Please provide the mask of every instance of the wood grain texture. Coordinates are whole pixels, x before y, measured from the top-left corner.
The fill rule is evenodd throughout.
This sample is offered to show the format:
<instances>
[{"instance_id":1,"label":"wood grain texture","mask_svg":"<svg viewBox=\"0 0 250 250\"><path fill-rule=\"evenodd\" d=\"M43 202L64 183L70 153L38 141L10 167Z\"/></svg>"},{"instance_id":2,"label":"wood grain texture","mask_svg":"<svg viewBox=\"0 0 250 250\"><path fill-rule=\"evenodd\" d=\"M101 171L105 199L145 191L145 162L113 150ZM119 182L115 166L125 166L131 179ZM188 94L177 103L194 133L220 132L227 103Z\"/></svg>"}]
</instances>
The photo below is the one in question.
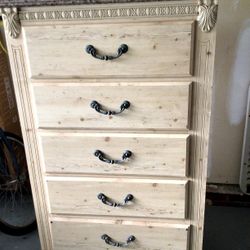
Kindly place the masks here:
<instances>
[{"instance_id":1,"label":"wood grain texture","mask_svg":"<svg viewBox=\"0 0 250 250\"><path fill-rule=\"evenodd\" d=\"M126 77L143 77L186 76L190 75L192 43L192 25L193 21L182 21L176 22L157 21L153 22L144 22L109 23L107 28L106 22L95 24L63 25L45 26L42 27L43 33L40 26L24 26L24 32L27 51L29 59L29 72L31 78L94 78L115 77L119 76ZM90 44L97 49L99 54L106 55L115 55L120 44L127 44L129 48L128 52L118 59L110 61L102 61L94 58L85 52L85 47Z\"/></svg>"},{"instance_id":2,"label":"wood grain texture","mask_svg":"<svg viewBox=\"0 0 250 250\"><path fill-rule=\"evenodd\" d=\"M136 241L128 249L149 250L183 250L187 249L188 237L189 233L188 226L178 226L174 227L166 223L150 223L148 220L140 223L134 223L133 221L115 220L90 220L82 221L72 220L68 221L54 219L52 225L52 233L54 240L53 245L55 250L66 250L70 249L75 250L85 249L92 250L99 250L116 249L116 247L112 247L105 244L101 237L104 233L107 234L115 240L123 243L130 235L134 235L136 237Z\"/></svg>"},{"instance_id":3,"label":"wood grain texture","mask_svg":"<svg viewBox=\"0 0 250 250\"><path fill-rule=\"evenodd\" d=\"M50 84L34 86L34 91L37 113L38 127L67 128L86 128L91 129L95 128L110 129L186 129L189 122L188 118L189 114L190 89L191 87L190 83L158 83L154 82L152 85L144 84L137 85L132 83L125 86L114 85L98 86L97 84L69 85L68 86L60 85L55 86ZM119 111L121 104L126 100L130 102L131 106L121 114L112 116L106 116L95 111L90 105L93 100L95 100L102 105L104 109Z\"/></svg>"},{"instance_id":4,"label":"wood grain texture","mask_svg":"<svg viewBox=\"0 0 250 250\"><path fill-rule=\"evenodd\" d=\"M50 202L50 210L52 213L92 215L145 217L172 218L185 218L186 212L186 195L187 189L185 180L168 180L146 179L131 179L119 177L113 178L108 178L80 177L76 178L72 177L47 177L47 183ZM129 202L125 207L111 207L104 204L97 197L99 193L103 193L114 201L122 203L128 194L132 194L134 198L133 202Z\"/></svg>"},{"instance_id":5,"label":"wood grain texture","mask_svg":"<svg viewBox=\"0 0 250 250\"><path fill-rule=\"evenodd\" d=\"M209 145L209 140L211 109L213 78L213 68L215 53L215 40L216 30L211 31L213 32L207 33L197 32L196 44L195 67L195 73L196 79L194 82L193 95L194 99L193 106L193 110L191 140L191 151L192 151L190 164L192 165L191 172L191 177L194 181L190 185L190 194L192 194L190 198L190 218L192 222L192 228L190 249L195 250L201 250L203 243L204 220L205 206L206 181L207 173L208 155Z\"/></svg>"},{"instance_id":6,"label":"wood grain texture","mask_svg":"<svg viewBox=\"0 0 250 250\"><path fill-rule=\"evenodd\" d=\"M44 133L41 138L46 172L53 173L75 173L114 174L129 175L182 176L186 176L188 165L188 135L182 134L138 134L102 133L54 133L54 135L47 135ZM131 158L121 164L109 164L101 161L93 155L96 150L101 150L110 159L121 160L123 154L126 150L130 150L133 154Z\"/></svg>"}]
</instances>

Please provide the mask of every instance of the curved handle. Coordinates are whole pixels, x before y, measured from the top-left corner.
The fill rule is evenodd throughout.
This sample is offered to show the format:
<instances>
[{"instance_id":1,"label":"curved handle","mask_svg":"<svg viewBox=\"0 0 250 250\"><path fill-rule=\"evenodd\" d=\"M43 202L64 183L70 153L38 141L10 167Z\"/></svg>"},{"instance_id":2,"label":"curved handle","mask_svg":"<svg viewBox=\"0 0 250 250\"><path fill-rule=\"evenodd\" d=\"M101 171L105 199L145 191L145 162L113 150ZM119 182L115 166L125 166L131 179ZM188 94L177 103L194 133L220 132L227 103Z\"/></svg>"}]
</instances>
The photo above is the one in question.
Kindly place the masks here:
<instances>
[{"instance_id":1,"label":"curved handle","mask_svg":"<svg viewBox=\"0 0 250 250\"><path fill-rule=\"evenodd\" d=\"M105 115L116 115L122 113L122 112L130 107L130 103L129 101L125 101L121 104L120 109L120 111L109 111L102 109L102 105L98 103L98 102L94 100L94 101L91 102L90 106L98 112Z\"/></svg>"},{"instance_id":2,"label":"curved handle","mask_svg":"<svg viewBox=\"0 0 250 250\"><path fill-rule=\"evenodd\" d=\"M134 196L132 194L128 194L125 198L123 203L117 203L113 201L104 194L103 193L99 193L97 197L100 200L106 205L116 207L121 207L126 205L126 204L134 199Z\"/></svg>"},{"instance_id":3,"label":"curved handle","mask_svg":"<svg viewBox=\"0 0 250 250\"><path fill-rule=\"evenodd\" d=\"M132 156L132 152L128 150L125 151L122 156L122 160L114 160L106 158L104 153L102 151L98 150L97 149L94 153L95 156L100 160L107 163L112 164L120 164L127 160L128 159Z\"/></svg>"},{"instance_id":4,"label":"curved handle","mask_svg":"<svg viewBox=\"0 0 250 250\"><path fill-rule=\"evenodd\" d=\"M94 58L102 60L113 60L118 58L123 54L125 54L128 50L128 46L125 44L121 44L117 51L117 54L113 56L105 55L101 55L97 54L97 52L96 48L92 45L87 45L85 51L86 49L86 52L94 57Z\"/></svg>"},{"instance_id":5,"label":"curved handle","mask_svg":"<svg viewBox=\"0 0 250 250\"><path fill-rule=\"evenodd\" d=\"M106 244L117 247L126 247L132 242L136 240L136 237L132 235L128 237L128 238L125 243L118 242L114 240L109 236L107 234L103 234L101 237L101 239L105 241Z\"/></svg>"}]
</instances>

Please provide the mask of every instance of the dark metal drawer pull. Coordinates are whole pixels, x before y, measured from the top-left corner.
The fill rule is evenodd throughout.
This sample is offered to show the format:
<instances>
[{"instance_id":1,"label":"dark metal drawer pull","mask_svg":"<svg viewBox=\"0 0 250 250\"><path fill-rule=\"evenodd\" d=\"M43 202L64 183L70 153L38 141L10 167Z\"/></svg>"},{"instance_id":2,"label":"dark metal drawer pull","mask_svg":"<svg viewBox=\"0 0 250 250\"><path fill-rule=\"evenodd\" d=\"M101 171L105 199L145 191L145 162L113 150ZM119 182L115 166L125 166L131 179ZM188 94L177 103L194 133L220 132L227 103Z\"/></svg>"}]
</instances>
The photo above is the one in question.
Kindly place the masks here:
<instances>
[{"instance_id":1,"label":"dark metal drawer pull","mask_svg":"<svg viewBox=\"0 0 250 250\"><path fill-rule=\"evenodd\" d=\"M130 107L130 103L129 101L125 101L121 104L120 109L120 111L111 111L102 109L102 105L98 103L98 102L94 100L94 101L91 102L90 106L98 112L105 115L116 115L122 113L122 112Z\"/></svg>"},{"instance_id":2,"label":"dark metal drawer pull","mask_svg":"<svg viewBox=\"0 0 250 250\"><path fill-rule=\"evenodd\" d=\"M127 241L125 243L121 243L114 240L109 236L107 234L103 234L101 237L101 239L105 241L106 244L117 247L125 247L129 246L130 243L136 240L136 237L132 235L128 237Z\"/></svg>"},{"instance_id":3,"label":"dark metal drawer pull","mask_svg":"<svg viewBox=\"0 0 250 250\"><path fill-rule=\"evenodd\" d=\"M102 151L98 150L97 149L94 153L95 156L100 160L107 163L112 164L120 164L127 160L128 159L132 156L132 152L128 150L126 150L122 156L122 160L114 160L106 158L104 153Z\"/></svg>"},{"instance_id":4,"label":"dark metal drawer pull","mask_svg":"<svg viewBox=\"0 0 250 250\"><path fill-rule=\"evenodd\" d=\"M128 49L128 46L125 44L121 44L117 51L117 54L112 56L108 55L99 55L97 52L96 48L92 45L87 45L85 51L86 49L86 52L94 57L94 58L102 60L113 60L118 58L123 54L127 53Z\"/></svg>"},{"instance_id":5,"label":"dark metal drawer pull","mask_svg":"<svg viewBox=\"0 0 250 250\"><path fill-rule=\"evenodd\" d=\"M102 201L105 205L116 207L121 207L126 205L126 204L134 199L134 196L132 194L128 194L125 198L123 203L117 203L113 201L105 195L103 193L99 193L101 194L98 194L97 198Z\"/></svg>"}]
</instances>

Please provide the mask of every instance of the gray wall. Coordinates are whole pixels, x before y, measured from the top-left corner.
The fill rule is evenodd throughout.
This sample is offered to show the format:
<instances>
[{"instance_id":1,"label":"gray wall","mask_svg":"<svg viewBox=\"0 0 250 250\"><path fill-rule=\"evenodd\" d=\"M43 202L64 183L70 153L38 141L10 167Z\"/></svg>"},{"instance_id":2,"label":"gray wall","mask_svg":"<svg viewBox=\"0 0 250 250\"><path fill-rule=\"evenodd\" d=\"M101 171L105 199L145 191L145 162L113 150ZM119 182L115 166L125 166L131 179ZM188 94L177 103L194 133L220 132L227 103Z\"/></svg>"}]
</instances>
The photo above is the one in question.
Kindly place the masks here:
<instances>
[{"instance_id":1,"label":"gray wall","mask_svg":"<svg viewBox=\"0 0 250 250\"><path fill-rule=\"evenodd\" d=\"M217 24L217 38L214 83L215 83L213 101L212 116L211 135L208 176L208 181L215 183L239 183L239 177L241 153L244 128L247 97L247 90L250 83L250 0L219 0L219 12Z\"/></svg>"}]
</instances>

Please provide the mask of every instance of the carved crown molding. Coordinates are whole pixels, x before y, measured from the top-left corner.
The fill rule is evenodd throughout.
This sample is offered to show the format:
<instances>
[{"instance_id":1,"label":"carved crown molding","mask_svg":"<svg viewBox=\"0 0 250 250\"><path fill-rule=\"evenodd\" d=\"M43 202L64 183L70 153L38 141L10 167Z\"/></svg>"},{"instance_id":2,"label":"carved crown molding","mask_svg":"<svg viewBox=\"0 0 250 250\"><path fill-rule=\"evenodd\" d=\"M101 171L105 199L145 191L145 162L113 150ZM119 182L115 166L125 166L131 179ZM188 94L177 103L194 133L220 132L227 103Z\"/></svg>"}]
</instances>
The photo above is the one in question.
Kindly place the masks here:
<instances>
[{"instance_id":1,"label":"carved crown molding","mask_svg":"<svg viewBox=\"0 0 250 250\"><path fill-rule=\"evenodd\" d=\"M143 17L162 17L164 16L169 17L192 16L197 16L197 5L193 3L179 3L181 2L175 3L154 3L132 4L128 5L124 4L115 4L107 6L103 5L93 6L89 7L85 5L86 6L65 7L37 9L29 9L20 11L19 16L21 21L26 21L30 22L35 21L45 21L56 20L63 21L87 19L93 20L94 19L109 19L120 18Z\"/></svg>"},{"instance_id":2,"label":"carved crown molding","mask_svg":"<svg viewBox=\"0 0 250 250\"><path fill-rule=\"evenodd\" d=\"M18 37L21 32L21 27L20 20L18 14L17 8L13 7L11 8L0 8L0 13L2 16L5 22L5 27L10 37L14 38L14 39Z\"/></svg>"},{"instance_id":3,"label":"carved crown molding","mask_svg":"<svg viewBox=\"0 0 250 250\"><path fill-rule=\"evenodd\" d=\"M203 32L210 32L214 27L216 23L217 19L218 4L217 0L203 0L198 2L198 14L197 19L199 26Z\"/></svg>"},{"instance_id":4,"label":"carved crown molding","mask_svg":"<svg viewBox=\"0 0 250 250\"><path fill-rule=\"evenodd\" d=\"M7 32L12 38L17 38L21 32L21 26L20 21L29 22L58 20L59 21L82 20L125 18L138 17L170 17L193 16L197 16L197 19L199 26L203 32L208 32L212 30L216 23L218 6L217 0L200 0L197 5L191 2L163 3L158 3L132 4L128 5L122 4L111 5L105 6L106 5L90 6L72 6L52 8L54 7L46 8L29 8L22 10L18 13L17 8L13 7L7 8L0 8L0 13L5 21Z\"/></svg>"}]
</instances>

